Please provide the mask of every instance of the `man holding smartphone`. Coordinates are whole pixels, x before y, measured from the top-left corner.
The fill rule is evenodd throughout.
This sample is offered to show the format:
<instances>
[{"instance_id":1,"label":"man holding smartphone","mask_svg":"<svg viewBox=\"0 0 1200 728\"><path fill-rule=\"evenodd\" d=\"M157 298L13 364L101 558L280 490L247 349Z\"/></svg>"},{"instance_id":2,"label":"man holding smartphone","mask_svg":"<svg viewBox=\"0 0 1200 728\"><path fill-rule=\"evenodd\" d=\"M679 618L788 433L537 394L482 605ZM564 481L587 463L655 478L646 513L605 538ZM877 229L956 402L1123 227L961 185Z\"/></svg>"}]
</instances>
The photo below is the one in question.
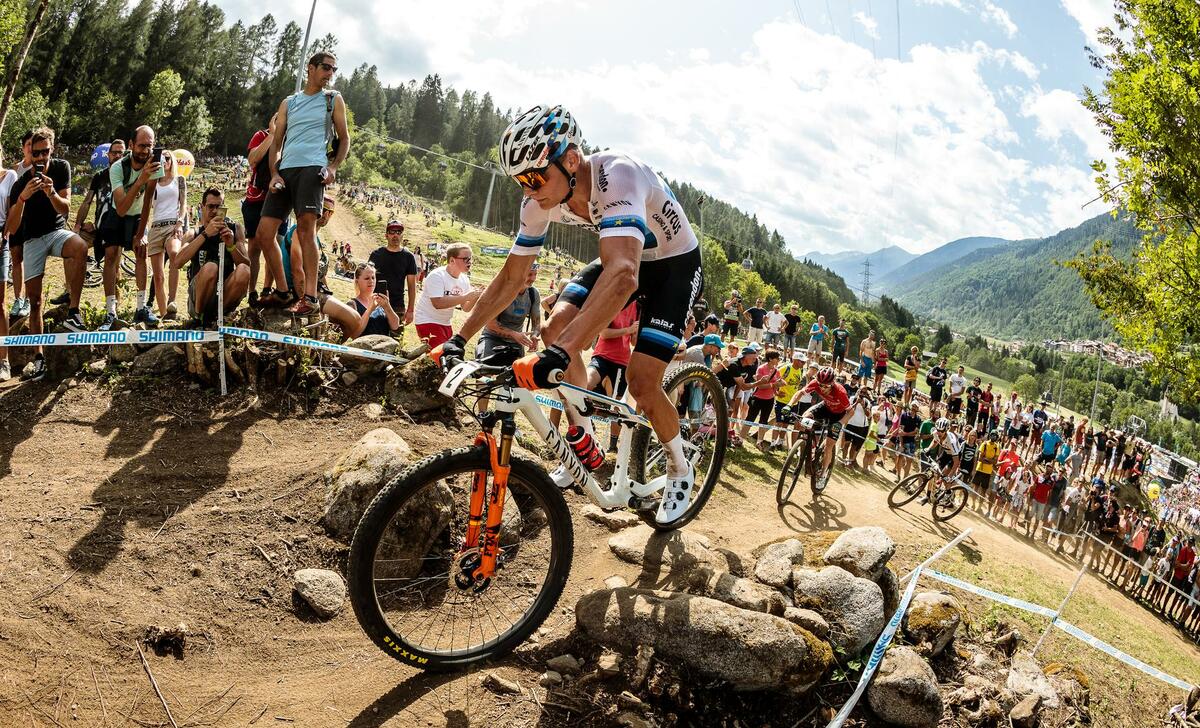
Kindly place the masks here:
<instances>
[{"instance_id":1,"label":"man holding smartphone","mask_svg":"<svg viewBox=\"0 0 1200 728\"><path fill-rule=\"evenodd\" d=\"M404 224L397 219L392 219L386 226L386 245L371 252L369 260L377 270L377 291L381 283L386 285L391 305L398 312L404 312L400 328L401 335L406 324L413 323L417 295L416 291L418 272L416 258L404 245Z\"/></svg>"},{"instance_id":2,"label":"man holding smartphone","mask_svg":"<svg viewBox=\"0 0 1200 728\"><path fill-rule=\"evenodd\" d=\"M153 326L158 325L158 317L147 307L147 249L146 230L148 219L146 212L153 198L155 184L164 174L161 159L163 149L155 144L155 132L151 127L143 125L135 130L130 152L109 166L113 205L101 221L99 231L105 247L103 280L107 316L98 330L107 331L115 325L117 308L116 291L121 258L124 250L133 250L135 254L136 307L134 320Z\"/></svg>"},{"instance_id":3,"label":"man holding smartphone","mask_svg":"<svg viewBox=\"0 0 1200 728\"><path fill-rule=\"evenodd\" d=\"M317 52L308 60L307 81L303 92L287 97L277 110L275 132L267 155L272 173L270 185L255 237L256 245L264 254L275 281L285 281L280 248L274 236L290 211L296 213L297 235L302 252L305 282L303 292L272 292L268 305L289 303L294 295L304 294L289 310L298 316L311 316L321 313L317 293L319 251L316 240L316 222L322 211L322 202L326 187L335 181L337 170L344 161L350 147L345 102L339 93L327 88L337 71L336 56L327 52ZM327 151L332 141L335 151L331 154Z\"/></svg>"},{"instance_id":4,"label":"man holding smartphone","mask_svg":"<svg viewBox=\"0 0 1200 728\"><path fill-rule=\"evenodd\" d=\"M223 192L216 188L208 188L202 195L200 224L195 232L184 244L172 263L172 267L177 270L188 263L188 311L200 328L211 326L216 320L220 256L224 256L225 279L223 289L223 307L226 314L235 310L249 287L250 273L248 251L243 228L227 218Z\"/></svg>"},{"instance_id":5,"label":"man holding smartphone","mask_svg":"<svg viewBox=\"0 0 1200 728\"><path fill-rule=\"evenodd\" d=\"M4 233L10 236L19 231L24 240L24 276L27 295L30 301L29 332L34 335L43 333L43 309L42 282L47 256L63 257L68 290L70 295L68 316L64 323L65 328L77 332L85 330L79 311L79 301L82 289L87 253L86 242L67 228L67 216L70 210L71 168L66 160L52 158L54 143L54 131L45 127L34 130L31 139L33 167L20 176L11 189ZM41 347L37 346L29 377L32 381L45 377L45 363Z\"/></svg>"}]
</instances>

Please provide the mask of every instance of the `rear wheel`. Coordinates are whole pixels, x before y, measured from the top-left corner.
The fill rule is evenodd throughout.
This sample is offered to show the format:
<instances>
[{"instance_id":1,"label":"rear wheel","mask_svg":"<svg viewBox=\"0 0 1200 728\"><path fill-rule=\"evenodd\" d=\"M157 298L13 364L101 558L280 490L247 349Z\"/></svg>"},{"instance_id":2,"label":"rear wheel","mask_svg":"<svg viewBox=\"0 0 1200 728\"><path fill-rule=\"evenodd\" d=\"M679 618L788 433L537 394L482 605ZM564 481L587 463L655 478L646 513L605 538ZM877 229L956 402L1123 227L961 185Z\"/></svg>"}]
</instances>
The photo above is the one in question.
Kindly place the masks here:
<instances>
[{"instance_id":1,"label":"rear wheel","mask_svg":"<svg viewBox=\"0 0 1200 728\"><path fill-rule=\"evenodd\" d=\"M678 412L685 454L696 471L690 506L676 519L667 524L658 524L654 512L647 510L636 511L642 520L657 530L673 530L685 525L697 516L709 498L719 478L728 443L729 427L724 390L715 374L703 364L691 363L678 368L664 379L663 390ZM637 426L632 437L630 455L630 471L632 479L643 483L666 474L667 455L650 426Z\"/></svg>"},{"instance_id":2,"label":"rear wheel","mask_svg":"<svg viewBox=\"0 0 1200 728\"><path fill-rule=\"evenodd\" d=\"M810 439L808 434L803 434L788 452L777 485L777 503L782 504L788 501L794 490L802 473L809 456L809 447Z\"/></svg>"},{"instance_id":3,"label":"rear wheel","mask_svg":"<svg viewBox=\"0 0 1200 728\"><path fill-rule=\"evenodd\" d=\"M934 521L946 521L958 514L965 506L968 496L968 491L960 485L954 485L942 490L933 501L932 507Z\"/></svg>"},{"instance_id":4,"label":"rear wheel","mask_svg":"<svg viewBox=\"0 0 1200 728\"><path fill-rule=\"evenodd\" d=\"M489 507L492 487L488 449L481 446L444 451L418 462L385 486L372 502L356 528L347 563L349 595L360 626L381 650L403 663L433 672L460 669L513 650L541 625L558 601L569 573L574 548L570 514L560 492L538 464L514 455L504 504L495 576L480 582L472 578L482 543L466 543L472 485L476 472L487 472L489 492L484 507Z\"/></svg>"},{"instance_id":5,"label":"rear wheel","mask_svg":"<svg viewBox=\"0 0 1200 728\"><path fill-rule=\"evenodd\" d=\"M927 480L929 476L925 473L916 473L905 478L895 485L888 496L889 507L894 508L902 507L916 498L924 491Z\"/></svg>"},{"instance_id":6,"label":"rear wheel","mask_svg":"<svg viewBox=\"0 0 1200 728\"><path fill-rule=\"evenodd\" d=\"M125 274L129 276L134 276L136 272L136 257L133 251L127 250L123 252L120 265Z\"/></svg>"}]
</instances>

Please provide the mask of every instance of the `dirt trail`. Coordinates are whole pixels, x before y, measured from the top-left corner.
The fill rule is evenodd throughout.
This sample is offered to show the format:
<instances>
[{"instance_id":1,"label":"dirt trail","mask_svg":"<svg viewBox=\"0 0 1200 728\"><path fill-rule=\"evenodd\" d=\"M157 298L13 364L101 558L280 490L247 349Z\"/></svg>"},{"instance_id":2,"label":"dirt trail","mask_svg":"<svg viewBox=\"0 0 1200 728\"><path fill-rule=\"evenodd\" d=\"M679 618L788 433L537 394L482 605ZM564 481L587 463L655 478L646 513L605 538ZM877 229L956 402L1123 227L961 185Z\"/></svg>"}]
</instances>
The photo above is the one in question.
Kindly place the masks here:
<instances>
[{"instance_id":1,"label":"dirt trail","mask_svg":"<svg viewBox=\"0 0 1200 728\"><path fill-rule=\"evenodd\" d=\"M382 654L366 640L349 610L321 624L290 592L292 571L313 565L340 568L346 549L326 537L318 523L323 494L319 476L353 440L380 424L397 429L421 455L467 439L469 434L437 424L416 426L394 419L369 421L357 406L330 402L315 416L296 418L233 398L220 402L199 392L167 398L162 388L108 391L87 382L61 393L44 382L7 391L0 399L0 491L5 494L0 540L0 725L64 723L75 716L84 725L159 724L165 717L132 646L148 626L186 623L192 635L184 659L150 654L150 665L180 725L208 721L215 725L278 724L289 718L299 725L456 725L501 713L508 723L558 725L529 700L496 701L477 689L479 674L446 678L416 674ZM721 545L744 553L775 538L799 534L815 548L851 525L881 524L903 545L897 563L913 564L969 523L976 530L960 552L963 560L1022 564L1069 584L1074 569L966 513L948 526L934 526L923 513L889 511L881 484L837 475L817 507L806 500L776 510L773 485L774 461L737 457L753 476L723 484L694 526ZM573 600L615 572L633 578L636 570L611 558L605 545L607 532L582 518L576 518L576 568L542 646L569 632ZM531 679L554 647L529 646L509 661ZM1129 619L1146 621L1167 640L1182 641L1141 609L1129 608Z\"/></svg>"}]
</instances>

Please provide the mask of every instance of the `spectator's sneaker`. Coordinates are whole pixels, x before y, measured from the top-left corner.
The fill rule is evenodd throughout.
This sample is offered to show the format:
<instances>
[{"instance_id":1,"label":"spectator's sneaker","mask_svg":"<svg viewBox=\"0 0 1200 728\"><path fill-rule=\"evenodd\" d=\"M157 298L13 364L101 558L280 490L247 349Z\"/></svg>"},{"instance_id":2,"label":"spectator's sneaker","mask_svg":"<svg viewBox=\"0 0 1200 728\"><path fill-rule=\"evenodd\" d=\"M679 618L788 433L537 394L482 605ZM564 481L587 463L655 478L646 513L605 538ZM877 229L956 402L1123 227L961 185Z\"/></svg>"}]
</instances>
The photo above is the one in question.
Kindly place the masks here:
<instances>
[{"instance_id":1,"label":"spectator's sneaker","mask_svg":"<svg viewBox=\"0 0 1200 728\"><path fill-rule=\"evenodd\" d=\"M27 366L23 373L23 378L28 381L40 381L45 377L46 373L45 359L39 355Z\"/></svg>"},{"instance_id":2,"label":"spectator's sneaker","mask_svg":"<svg viewBox=\"0 0 1200 728\"><path fill-rule=\"evenodd\" d=\"M66 290L63 293L49 301L50 305L57 306L69 304L70 300L69 294Z\"/></svg>"},{"instance_id":3,"label":"spectator's sneaker","mask_svg":"<svg viewBox=\"0 0 1200 728\"><path fill-rule=\"evenodd\" d=\"M0 383L9 381L12 377L11 370L11 366L9 360L7 359L0 359Z\"/></svg>"},{"instance_id":4,"label":"spectator's sneaker","mask_svg":"<svg viewBox=\"0 0 1200 728\"><path fill-rule=\"evenodd\" d=\"M296 303L287 310L295 316L312 316L320 313L320 307L317 299L306 295L300 301Z\"/></svg>"},{"instance_id":5,"label":"spectator's sneaker","mask_svg":"<svg viewBox=\"0 0 1200 728\"><path fill-rule=\"evenodd\" d=\"M115 313L106 313L104 320L97 329L99 331L110 331L114 326L117 320Z\"/></svg>"},{"instance_id":6,"label":"spectator's sneaker","mask_svg":"<svg viewBox=\"0 0 1200 728\"><path fill-rule=\"evenodd\" d=\"M147 306L139 309L135 312L134 323L144 323L149 327L154 327L158 325L159 320L156 314Z\"/></svg>"},{"instance_id":7,"label":"spectator's sneaker","mask_svg":"<svg viewBox=\"0 0 1200 728\"><path fill-rule=\"evenodd\" d=\"M565 490L570 488L575 482L565 466L559 465L555 470L550 473L551 480L561 489Z\"/></svg>"},{"instance_id":8,"label":"spectator's sneaker","mask_svg":"<svg viewBox=\"0 0 1200 728\"><path fill-rule=\"evenodd\" d=\"M165 314L163 318L166 320L173 320L177 318L178 310L176 302L172 300L168 302Z\"/></svg>"},{"instance_id":9,"label":"spectator's sneaker","mask_svg":"<svg viewBox=\"0 0 1200 728\"><path fill-rule=\"evenodd\" d=\"M14 323L28 316L30 308L28 299L24 298L15 298L11 309L9 318L10 324Z\"/></svg>"},{"instance_id":10,"label":"spectator's sneaker","mask_svg":"<svg viewBox=\"0 0 1200 728\"><path fill-rule=\"evenodd\" d=\"M69 330L75 332L83 332L87 330L77 310L76 312L70 313L63 322L63 326Z\"/></svg>"},{"instance_id":11,"label":"spectator's sneaker","mask_svg":"<svg viewBox=\"0 0 1200 728\"><path fill-rule=\"evenodd\" d=\"M666 525L676 520L685 513L689 506L695 477L694 469L689 462L688 471L683 476L675 477L664 475L652 481L650 485L656 485L661 481L665 481L659 506L655 518L656 522L661 525Z\"/></svg>"},{"instance_id":12,"label":"spectator's sneaker","mask_svg":"<svg viewBox=\"0 0 1200 728\"><path fill-rule=\"evenodd\" d=\"M317 288L319 293L324 295L329 296L333 295L333 291L322 283L318 282Z\"/></svg>"}]
</instances>

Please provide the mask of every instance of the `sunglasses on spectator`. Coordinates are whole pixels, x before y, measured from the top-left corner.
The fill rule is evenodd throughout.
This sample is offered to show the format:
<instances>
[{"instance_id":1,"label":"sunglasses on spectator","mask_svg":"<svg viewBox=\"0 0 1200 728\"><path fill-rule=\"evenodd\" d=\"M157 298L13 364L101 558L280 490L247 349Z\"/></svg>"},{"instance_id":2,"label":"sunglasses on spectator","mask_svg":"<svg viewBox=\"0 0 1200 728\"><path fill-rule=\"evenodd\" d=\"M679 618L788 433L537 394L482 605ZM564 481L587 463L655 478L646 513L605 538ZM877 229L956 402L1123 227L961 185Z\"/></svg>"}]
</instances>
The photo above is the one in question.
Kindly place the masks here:
<instances>
[{"instance_id":1,"label":"sunglasses on spectator","mask_svg":"<svg viewBox=\"0 0 1200 728\"><path fill-rule=\"evenodd\" d=\"M460 256L456 256L456 259L461 260L468 263L472 261L472 256L466 256L464 257Z\"/></svg>"},{"instance_id":2,"label":"sunglasses on spectator","mask_svg":"<svg viewBox=\"0 0 1200 728\"><path fill-rule=\"evenodd\" d=\"M548 183L548 167L538 170L531 170L514 175L514 179L523 187L532 191L536 191Z\"/></svg>"},{"instance_id":3,"label":"sunglasses on spectator","mask_svg":"<svg viewBox=\"0 0 1200 728\"><path fill-rule=\"evenodd\" d=\"M334 65L329 64L325 62L319 62L317 65L323 70L332 72L337 73L338 67Z\"/></svg>"},{"instance_id":4,"label":"sunglasses on spectator","mask_svg":"<svg viewBox=\"0 0 1200 728\"><path fill-rule=\"evenodd\" d=\"M31 150L31 156L36 158L37 157L49 156L50 150L48 147L43 149L37 149Z\"/></svg>"}]
</instances>

